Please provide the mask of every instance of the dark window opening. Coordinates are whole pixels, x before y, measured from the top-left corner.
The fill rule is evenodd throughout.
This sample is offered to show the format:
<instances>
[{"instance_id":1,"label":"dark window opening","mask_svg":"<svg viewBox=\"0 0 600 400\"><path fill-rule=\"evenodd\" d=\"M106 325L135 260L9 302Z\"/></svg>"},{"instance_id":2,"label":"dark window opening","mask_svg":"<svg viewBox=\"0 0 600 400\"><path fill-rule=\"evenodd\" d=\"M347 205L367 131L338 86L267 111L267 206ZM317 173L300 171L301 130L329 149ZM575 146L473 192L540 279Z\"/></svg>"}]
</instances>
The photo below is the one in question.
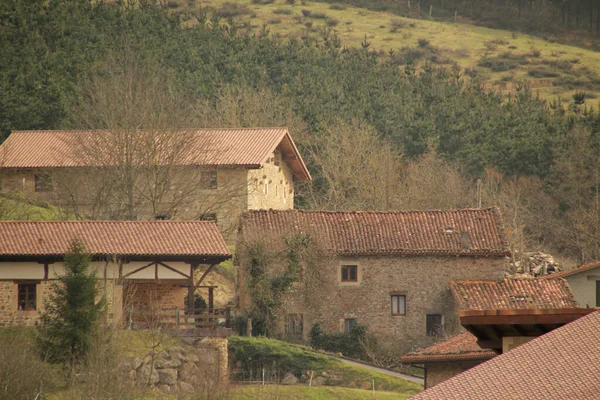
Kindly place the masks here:
<instances>
[{"instance_id":1,"label":"dark window opening","mask_svg":"<svg viewBox=\"0 0 600 400\"><path fill-rule=\"evenodd\" d=\"M18 310L36 310L36 284L18 284Z\"/></svg>"},{"instance_id":2,"label":"dark window opening","mask_svg":"<svg viewBox=\"0 0 600 400\"><path fill-rule=\"evenodd\" d=\"M155 218L155 220L168 220L171 218L167 215L156 215Z\"/></svg>"},{"instance_id":3,"label":"dark window opening","mask_svg":"<svg viewBox=\"0 0 600 400\"><path fill-rule=\"evenodd\" d=\"M35 177L35 192L49 192L53 190L53 186L51 177L49 175L45 174L36 174Z\"/></svg>"},{"instance_id":4,"label":"dark window opening","mask_svg":"<svg viewBox=\"0 0 600 400\"><path fill-rule=\"evenodd\" d=\"M213 212L214 213L205 213L200 215L199 220L204 221L212 221L217 222L217 214Z\"/></svg>"},{"instance_id":5,"label":"dark window opening","mask_svg":"<svg viewBox=\"0 0 600 400\"><path fill-rule=\"evenodd\" d=\"M596 307L600 307L600 280L597 280L596 283Z\"/></svg>"},{"instance_id":6,"label":"dark window opening","mask_svg":"<svg viewBox=\"0 0 600 400\"><path fill-rule=\"evenodd\" d=\"M443 333L443 316L440 314L427 314L426 317L426 328L428 336L434 336L439 335Z\"/></svg>"},{"instance_id":7,"label":"dark window opening","mask_svg":"<svg viewBox=\"0 0 600 400\"><path fill-rule=\"evenodd\" d=\"M274 156L274 165L276 166L280 166L281 154L277 152L276 152Z\"/></svg>"},{"instance_id":8,"label":"dark window opening","mask_svg":"<svg viewBox=\"0 0 600 400\"><path fill-rule=\"evenodd\" d=\"M341 281L344 282L357 282L357 266L355 265L343 265L341 269Z\"/></svg>"},{"instance_id":9,"label":"dark window opening","mask_svg":"<svg viewBox=\"0 0 600 400\"><path fill-rule=\"evenodd\" d=\"M352 330L353 327L357 325L357 320L354 318L344 319L344 333L346 334L350 334Z\"/></svg>"},{"instance_id":10,"label":"dark window opening","mask_svg":"<svg viewBox=\"0 0 600 400\"><path fill-rule=\"evenodd\" d=\"M216 189L217 187L217 172L215 171L212 171L208 172L202 172L201 175L201 184L202 188L207 189Z\"/></svg>"},{"instance_id":11,"label":"dark window opening","mask_svg":"<svg viewBox=\"0 0 600 400\"><path fill-rule=\"evenodd\" d=\"M392 306L392 315L395 316L404 316L406 313L406 299L405 295L393 295L391 296Z\"/></svg>"},{"instance_id":12,"label":"dark window opening","mask_svg":"<svg viewBox=\"0 0 600 400\"><path fill-rule=\"evenodd\" d=\"M289 335L303 335L303 314L287 314L285 324L286 333Z\"/></svg>"}]
</instances>

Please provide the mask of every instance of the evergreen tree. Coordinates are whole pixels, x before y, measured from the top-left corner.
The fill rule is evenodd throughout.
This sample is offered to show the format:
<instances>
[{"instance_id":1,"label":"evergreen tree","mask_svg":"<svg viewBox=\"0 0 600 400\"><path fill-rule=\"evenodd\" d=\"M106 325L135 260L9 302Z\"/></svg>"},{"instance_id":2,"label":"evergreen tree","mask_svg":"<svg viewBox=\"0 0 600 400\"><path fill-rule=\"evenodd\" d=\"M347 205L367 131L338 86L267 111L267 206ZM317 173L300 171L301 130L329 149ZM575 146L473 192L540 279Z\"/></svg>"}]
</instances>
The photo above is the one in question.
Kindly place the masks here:
<instances>
[{"instance_id":1,"label":"evergreen tree","mask_svg":"<svg viewBox=\"0 0 600 400\"><path fill-rule=\"evenodd\" d=\"M45 304L45 308L38 326L38 342L43 358L52 363L69 363L71 370L76 362L84 361L98 324L99 318L104 306L104 299L97 301L99 290L97 286L98 280L94 271L90 271L90 256L86 254L83 242L76 237L69 243L69 252L64 256L65 274L58 277L58 281L52 285L53 293Z\"/></svg>"}]
</instances>

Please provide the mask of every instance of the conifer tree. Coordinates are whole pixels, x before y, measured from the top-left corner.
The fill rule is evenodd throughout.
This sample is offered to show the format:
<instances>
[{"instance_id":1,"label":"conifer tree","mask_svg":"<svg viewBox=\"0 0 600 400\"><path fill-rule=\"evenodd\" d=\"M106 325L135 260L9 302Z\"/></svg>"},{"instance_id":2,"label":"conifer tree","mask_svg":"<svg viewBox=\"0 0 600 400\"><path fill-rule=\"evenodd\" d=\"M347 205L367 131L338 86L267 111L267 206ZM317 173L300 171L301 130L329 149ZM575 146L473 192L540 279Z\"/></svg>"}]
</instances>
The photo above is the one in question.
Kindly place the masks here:
<instances>
[{"instance_id":1,"label":"conifer tree","mask_svg":"<svg viewBox=\"0 0 600 400\"><path fill-rule=\"evenodd\" d=\"M58 277L57 282L52 284L52 293L47 301L38 326L38 342L43 359L53 363L68 363L71 370L77 362L83 362L90 348L93 336L98 326L99 318L104 307L105 298L97 301L99 290L97 286L98 280L94 271L90 271L90 256L86 254L83 242L75 237L69 244L69 252L64 256L65 274Z\"/></svg>"}]
</instances>

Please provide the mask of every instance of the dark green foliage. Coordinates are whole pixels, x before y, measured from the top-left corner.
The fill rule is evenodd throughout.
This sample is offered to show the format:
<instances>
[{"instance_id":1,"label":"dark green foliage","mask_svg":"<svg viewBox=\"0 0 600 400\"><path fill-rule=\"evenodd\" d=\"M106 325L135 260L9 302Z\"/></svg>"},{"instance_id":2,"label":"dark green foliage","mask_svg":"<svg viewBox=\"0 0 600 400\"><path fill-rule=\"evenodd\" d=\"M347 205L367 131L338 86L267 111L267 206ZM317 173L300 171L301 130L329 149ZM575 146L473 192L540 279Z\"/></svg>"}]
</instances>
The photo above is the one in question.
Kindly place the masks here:
<instances>
[{"instance_id":1,"label":"dark green foliage","mask_svg":"<svg viewBox=\"0 0 600 400\"><path fill-rule=\"evenodd\" d=\"M207 304L205 300L202 296L197 293L194 293L194 311L199 311L203 310L207 308ZM188 303L189 295L186 295L184 300L185 302L185 312L186 314L190 312L189 308L188 307Z\"/></svg>"},{"instance_id":2,"label":"dark green foliage","mask_svg":"<svg viewBox=\"0 0 600 400\"><path fill-rule=\"evenodd\" d=\"M546 67L539 67L528 70L528 75L535 78L549 78L558 77L561 75L560 74Z\"/></svg>"},{"instance_id":3,"label":"dark green foliage","mask_svg":"<svg viewBox=\"0 0 600 400\"><path fill-rule=\"evenodd\" d=\"M341 332L331 333L326 333L317 322L311 329L309 333L311 347L322 350L335 353L340 353L345 356L358 359L362 359L366 358L366 350L369 346L373 347L376 343L372 337L368 335L368 325L357 325L353 326L349 334Z\"/></svg>"},{"instance_id":4,"label":"dark green foliage","mask_svg":"<svg viewBox=\"0 0 600 400\"><path fill-rule=\"evenodd\" d=\"M478 62L478 66L488 68L496 72L502 72L515 69L520 65L524 65L528 63L526 55L517 55L510 52L506 52L499 55L493 57L491 56L485 56Z\"/></svg>"},{"instance_id":5,"label":"dark green foliage","mask_svg":"<svg viewBox=\"0 0 600 400\"><path fill-rule=\"evenodd\" d=\"M278 341L271 340L264 338L253 338L232 336L229 339L228 347L234 354L233 364L236 360L242 362L243 370L259 378L264 368L266 371L277 371L282 375L289 371L298 377L308 370L320 370L327 366L328 360L326 356L313 353L302 348ZM242 377L247 379L251 377Z\"/></svg>"},{"instance_id":6,"label":"dark green foliage","mask_svg":"<svg viewBox=\"0 0 600 400\"><path fill-rule=\"evenodd\" d=\"M226 2L217 11L218 15L223 18L230 18L242 15L246 15L250 13L250 9L246 6L238 3Z\"/></svg>"},{"instance_id":7,"label":"dark green foliage","mask_svg":"<svg viewBox=\"0 0 600 400\"><path fill-rule=\"evenodd\" d=\"M291 15L292 14L292 10L287 8L278 8L280 9L276 9L272 12L275 14Z\"/></svg>"},{"instance_id":8,"label":"dark green foliage","mask_svg":"<svg viewBox=\"0 0 600 400\"><path fill-rule=\"evenodd\" d=\"M97 285L98 281L95 272L89 271L90 256L86 254L83 243L78 239L73 239L70 244L70 248L64 259L65 267L65 275L59 276L57 282L52 285L53 292L45 306L38 328L38 343L42 358L52 363L69 363L72 367L74 363L84 361L92 343L92 338L98 327L99 319L104 306L104 299L98 302L99 292Z\"/></svg>"}]
</instances>

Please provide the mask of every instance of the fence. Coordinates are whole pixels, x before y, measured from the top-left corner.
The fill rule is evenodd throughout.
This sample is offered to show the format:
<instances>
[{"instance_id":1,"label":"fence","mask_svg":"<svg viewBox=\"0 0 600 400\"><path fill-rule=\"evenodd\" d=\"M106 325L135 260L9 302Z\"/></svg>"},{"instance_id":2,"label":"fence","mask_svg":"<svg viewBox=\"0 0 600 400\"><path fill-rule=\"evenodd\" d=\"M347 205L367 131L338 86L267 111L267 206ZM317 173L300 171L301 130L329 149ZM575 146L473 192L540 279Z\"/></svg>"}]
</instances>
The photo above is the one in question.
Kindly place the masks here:
<instances>
[{"instance_id":1,"label":"fence","mask_svg":"<svg viewBox=\"0 0 600 400\"><path fill-rule=\"evenodd\" d=\"M132 307L127 310L126 323L127 329L140 330L158 329L179 331L182 330L207 329L230 328L230 323L231 319L230 308L193 310L193 312L187 312L179 307L161 308L152 308Z\"/></svg>"}]
</instances>

